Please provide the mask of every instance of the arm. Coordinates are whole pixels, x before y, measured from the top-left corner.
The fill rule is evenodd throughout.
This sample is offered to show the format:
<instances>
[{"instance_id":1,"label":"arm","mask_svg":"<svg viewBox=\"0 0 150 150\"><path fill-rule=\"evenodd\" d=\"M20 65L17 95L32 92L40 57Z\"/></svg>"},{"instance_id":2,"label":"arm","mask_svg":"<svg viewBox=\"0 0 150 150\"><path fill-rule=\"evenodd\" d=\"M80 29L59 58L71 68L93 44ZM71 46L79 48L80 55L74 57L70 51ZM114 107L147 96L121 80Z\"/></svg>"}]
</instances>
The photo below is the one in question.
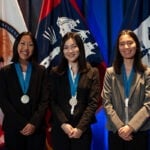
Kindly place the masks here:
<instances>
[{"instance_id":1,"label":"arm","mask_svg":"<svg viewBox=\"0 0 150 150\"><path fill-rule=\"evenodd\" d=\"M45 117L46 111L48 107L49 93L49 87L48 76L47 72L45 68L41 68L43 69L39 69L38 72L34 72L38 75L35 77L34 76L35 81L33 86L34 87L32 91L33 92L33 96L32 94L34 100L33 109L34 110L33 114L30 119L29 122L30 123L36 127L37 129L43 122Z\"/></svg>"},{"instance_id":2,"label":"arm","mask_svg":"<svg viewBox=\"0 0 150 150\"><path fill-rule=\"evenodd\" d=\"M58 97L57 94L58 94L57 91L59 84L60 83L56 83L58 78L59 78L58 75L57 75L52 71L54 70L52 70L49 77L50 83L50 95L51 93L50 98L50 110L51 108L53 119L54 117L56 121L57 120L59 126L60 126L64 123L68 123L68 119L67 117L61 108L57 103L56 98ZM59 97L60 99L60 94Z\"/></svg>"},{"instance_id":3,"label":"arm","mask_svg":"<svg viewBox=\"0 0 150 150\"><path fill-rule=\"evenodd\" d=\"M94 67L90 73L91 73L91 74L87 82L87 86L90 86L88 95L87 100L88 102L86 107L83 112L79 122L76 127L78 129L79 129L84 132L91 123L93 118L95 117L95 113L98 107L100 95L100 84L99 73L97 69L95 68ZM87 75L88 77L88 74Z\"/></svg>"},{"instance_id":4,"label":"arm","mask_svg":"<svg viewBox=\"0 0 150 150\"><path fill-rule=\"evenodd\" d=\"M149 69L145 72L144 76L145 84L145 91L144 95L145 95L144 97L142 106L140 108L136 113L131 119L128 123L129 126L133 128L134 131L137 131L145 122L147 120L150 118L150 69Z\"/></svg>"},{"instance_id":5,"label":"arm","mask_svg":"<svg viewBox=\"0 0 150 150\"><path fill-rule=\"evenodd\" d=\"M107 69L105 75L104 79L104 83L101 95L102 97L103 105L105 110L108 117L114 125L116 129L116 131L124 125L123 121L120 119L115 109L114 109L112 101L115 102L117 101L114 99L113 98L113 93L117 94L119 91L118 92L116 86L114 90L114 86L115 86L117 85L112 85L114 79L112 69L110 72L110 69Z\"/></svg>"},{"instance_id":6,"label":"arm","mask_svg":"<svg viewBox=\"0 0 150 150\"><path fill-rule=\"evenodd\" d=\"M2 69L0 72L0 106L4 114L4 118L6 115L6 117L11 119L9 121L11 122L12 121L15 126L21 128L27 123L27 120L19 113L17 111L14 107L9 100L9 96L11 95L8 95L8 88L12 88L8 86L10 86L11 85L7 85L10 83L7 84L6 80L7 80L6 76L8 76L4 73L6 72Z\"/></svg>"}]
</instances>

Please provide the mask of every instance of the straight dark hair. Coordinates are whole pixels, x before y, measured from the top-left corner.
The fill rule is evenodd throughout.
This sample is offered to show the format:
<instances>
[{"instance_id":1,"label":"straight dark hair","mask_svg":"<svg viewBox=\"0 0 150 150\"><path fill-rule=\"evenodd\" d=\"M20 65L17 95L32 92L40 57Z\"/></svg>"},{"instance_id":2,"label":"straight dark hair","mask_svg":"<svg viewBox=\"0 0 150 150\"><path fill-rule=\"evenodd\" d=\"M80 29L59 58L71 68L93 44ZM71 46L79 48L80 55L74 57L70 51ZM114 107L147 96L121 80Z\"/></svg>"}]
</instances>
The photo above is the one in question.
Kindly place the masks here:
<instances>
[{"instance_id":1,"label":"straight dark hair","mask_svg":"<svg viewBox=\"0 0 150 150\"><path fill-rule=\"evenodd\" d=\"M27 35L30 36L34 46L33 53L31 57L30 56L29 61L31 61L36 62L37 60L37 45L36 40L32 34L32 33L28 31L29 32L23 32L18 35L14 43L13 48L13 56L11 61L16 63L17 62L19 61L18 46L19 43L22 37Z\"/></svg>"},{"instance_id":2,"label":"straight dark hair","mask_svg":"<svg viewBox=\"0 0 150 150\"><path fill-rule=\"evenodd\" d=\"M80 53L78 58L79 72L81 72L87 69L86 63L85 52L84 44L79 34L75 32L70 32L66 33L62 39L61 45L60 47L60 51L61 59L57 69L57 72L61 74L65 72L68 67L68 62L66 58L64 57L64 53L63 53L65 42L70 39L71 39L75 40L76 44L79 49L79 53Z\"/></svg>"},{"instance_id":3,"label":"straight dark hair","mask_svg":"<svg viewBox=\"0 0 150 150\"><path fill-rule=\"evenodd\" d=\"M121 73L121 69L123 62L123 58L120 53L119 48L119 40L122 35L128 35L135 41L136 45L136 54L135 52L133 67L135 71L140 72L144 72L146 69L146 65L143 64L141 58L141 52L140 43L137 36L136 35L133 31L129 30L125 29L127 30L123 30L119 33L116 44L116 55L113 65L114 69L117 74L120 74Z\"/></svg>"}]
</instances>

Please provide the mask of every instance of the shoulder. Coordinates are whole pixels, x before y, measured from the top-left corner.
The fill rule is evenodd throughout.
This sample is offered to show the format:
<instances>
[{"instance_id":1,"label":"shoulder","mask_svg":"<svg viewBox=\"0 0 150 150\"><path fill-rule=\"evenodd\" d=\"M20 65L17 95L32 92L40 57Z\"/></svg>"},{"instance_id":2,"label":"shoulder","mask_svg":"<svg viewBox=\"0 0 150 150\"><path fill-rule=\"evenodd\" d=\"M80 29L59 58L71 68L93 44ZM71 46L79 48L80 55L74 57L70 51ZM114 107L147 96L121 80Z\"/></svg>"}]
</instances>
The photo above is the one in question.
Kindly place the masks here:
<instances>
[{"instance_id":1,"label":"shoulder","mask_svg":"<svg viewBox=\"0 0 150 150\"><path fill-rule=\"evenodd\" d=\"M58 78L64 74L60 74L58 70L58 66L54 66L56 67L52 67L49 72L51 78Z\"/></svg>"},{"instance_id":2,"label":"shoulder","mask_svg":"<svg viewBox=\"0 0 150 150\"><path fill-rule=\"evenodd\" d=\"M105 75L105 79L109 79L116 78L118 76L115 72L114 68L112 67L108 67L106 70Z\"/></svg>"},{"instance_id":3,"label":"shoulder","mask_svg":"<svg viewBox=\"0 0 150 150\"><path fill-rule=\"evenodd\" d=\"M58 71L58 66L54 66L56 67L52 67L50 71L50 73L51 75L55 74L59 74L57 73Z\"/></svg>"},{"instance_id":4,"label":"shoulder","mask_svg":"<svg viewBox=\"0 0 150 150\"><path fill-rule=\"evenodd\" d=\"M3 67L0 71L3 72L10 72L13 68L14 70L14 64L12 63L10 64L9 64Z\"/></svg>"},{"instance_id":5,"label":"shoulder","mask_svg":"<svg viewBox=\"0 0 150 150\"><path fill-rule=\"evenodd\" d=\"M111 74L115 73L114 68L112 67L108 67L106 70L106 72Z\"/></svg>"},{"instance_id":6,"label":"shoulder","mask_svg":"<svg viewBox=\"0 0 150 150\"><path fill-rule=\"evenodd\" d=\"M93 72L98 72L98 68L94 67L92 67L88 62L87 64L87 70Z\"/></svg>"},{"instance_id":7,"label":"shoulder","mask_svg":"<svg viewBox=\"0 0 150 150\"><path fill-rule=\"evenodd\" d=\"M144 73L148 75L150 75L150 67L147 67Z\"/></svg>"},{"instance_id":8,"label":"shoulder","mask_svg":"<svg viewBox=\"0 0 150 150\"><path fill-rule=\"evenodd\" d=\"M150 76L150 67L147 67L143 74L144 76L149 78Z\"/></svg>"},{"instance_id":9,"label":"shoulder","mask_svg":"<svg viewBox=\"0 0 150 150\"><path fill-rule=\"evenodd\" d=\"M33 70L34 69L40 71L46 71L46 68L44 66L37 63L32 63Z\"/></svg>"},{"instance_id":10,"label":"shoulder","mask_svg":"<svg viewBox=\"0 0 150 150\"><path fill-rule=\"evenodd\" d=\"M81 73L89 77L90 78L92 78L94 76L99 76L99 73L98 68L94 67L92 67L88 62L87 65L87 69L83 72Z\"/></svg>"}]
</instances>

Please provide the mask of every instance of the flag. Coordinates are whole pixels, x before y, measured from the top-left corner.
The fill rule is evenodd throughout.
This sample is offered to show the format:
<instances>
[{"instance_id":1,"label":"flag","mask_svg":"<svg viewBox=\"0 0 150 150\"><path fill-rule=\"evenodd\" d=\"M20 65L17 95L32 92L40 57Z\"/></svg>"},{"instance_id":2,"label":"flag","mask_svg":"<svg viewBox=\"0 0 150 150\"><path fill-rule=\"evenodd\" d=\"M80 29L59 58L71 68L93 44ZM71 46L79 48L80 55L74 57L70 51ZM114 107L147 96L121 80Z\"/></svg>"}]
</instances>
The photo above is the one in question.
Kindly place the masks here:
<instances>
[{"instance_id":1,"label":"flag","mask_svg":"<svg viewBox=\"0 0 150 150\"><path fill-rule=\"evenodd\" d=\"M150 6L150 1L148 0L134 0L136 1L132 1L129 3L128 10L132 10L127 13L126 14L122 27L122 29L126 28L134 31L138 37L141 44L141 50L142 48L141 54L143 62L149 66L150 66Z\"/></svg>"},{"instance_id":2,"label":"flag","mask_svg":"<svg viewBox=\"0 0 150 150\"><path fill-rule=\"evenodd\" d=\"M97 42L95 40L88 27L87 23L84 18L76 2L76 0L43 0L43 2L39 19L39 23L37 29L36 37L38 42L38 47L39 53L38 57L39 63L40 63L46 67L46 68L54 66L58 64L60 56L60 43L63 36L68 32L77 32L81 37L84 43L86 57L88 62L90 62L92 66L95 66L99 68L100 75L101 87L102 87L104 72L105 74L106 65L101 54L100 49Z\"/></svg>"},{"instance_id":3,"label":"flag","mask_svg":"<svg viewBox=\"0 0 150 150\"><path fill-rule=\"evenodd\" d=\"M61 40L62 37L68 32L78 32L80 35L84 43L87 60L93 65L98 64L102 61L102 57L101 57L97 42L95 42L95 41L87 27L75 1L76 0L55 0L47 1L49 0L44 0L39 21L39 23L36 36L38 41L38 45L39 51L39 62L47 67L50 65L52 66L57 64L59 60L59 51L60 53L59 47Z\"/></svg>"},{"instance_id":4,"label":"flag","mask_svg":"<svg viewBox=\"0 0 150 150\"><path fill-rule=\"evenodd\" d=\"M17 0L1 0L0 3L0 37L0 56L3 56L4 60L4 63L7 64L9 63L12 55L12 46L15 39L18 35L18 33L22 32L27 30L27 28L24 21L23 17L18 4Z\"/></svg>"},{"instance_id":5,"label":"flag","mask_svg":"<svg viewBox=\"0 0 150 150\"><path fill-rule=\"evenodd\" d=\"M0 57L3 57L4 61L4 65L5 65L9 64L12 56L12 49L13 43L15 39L18 35L20 32L28 30L25 24L24 20L19 7L17 0L0 0ZM3 145L4 141L3 137L3 133L1 129L0 130L0 145ZM1 110L0 111L0 129L1 127L3 118L3 114Z\"/></svg>"}]
</instances>

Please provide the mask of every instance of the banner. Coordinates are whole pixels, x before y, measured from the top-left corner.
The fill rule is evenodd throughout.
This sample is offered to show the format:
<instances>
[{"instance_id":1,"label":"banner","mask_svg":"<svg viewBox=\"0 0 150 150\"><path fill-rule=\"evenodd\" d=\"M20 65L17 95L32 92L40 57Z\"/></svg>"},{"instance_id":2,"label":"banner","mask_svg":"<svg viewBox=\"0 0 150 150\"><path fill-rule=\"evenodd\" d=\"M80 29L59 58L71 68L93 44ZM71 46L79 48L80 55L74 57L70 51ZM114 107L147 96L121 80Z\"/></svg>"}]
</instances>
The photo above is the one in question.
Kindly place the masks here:
<instances>
[{"instance_id":1,"label":"banner","mask_svg":"<svg viewBox=\"0 0 150 150\"><path fill-rule=\"evenodd\" d=\"M27 30L27 28L24 21L23 17L18 4L17 0L1 0L0 3L0 37L0 56L3 56L4 60L4 63L7 64L9 63L12 55L12 46L15 39L18 34L19 33Z\"/></svg>"},{"instance_id":2,"label":"banner","mask_svg":"<svg viewBox=\"0 0 150 150\"><path fill-rule=\"evenodd\" d=\"M126 29L125 28L133 30L137 35L140 41L142 50L141 52L141 56L143 60L143 63L148 64L146 65L150 66L150 6L150 1L148 0L135 0L130 2L128 8L129 11L126 13L124 21L122 27L122 29Z\"/></svg>"},{"instance_id":3,"label":"banner","mask_svg":"<svg viewBox=\"0 0 150 150\"><path fill-rule=\"evenodd\" d=\"M36 36L38 42L39 58L39 62L47 68L50 68L58 64L60 55L60 43L63 36L68 32L77 32L81 37L84 43L86 56L88 63L89 61L92 66L94 66L98 67L100 73L101 87L102 87L104 73L105 73L106 66L103 60L100 49L97 43L89 30L86 22L82 15L76 2L76 0L43 0L43 3L40 15ZM49 138L48 141L50 141L51 142Z\"/></svg>"},{"instance_id":4,"label":"banner","mask_svg":"<svg viewBox=\"0 0 150 150\"><path fill-rule=\"evenodd\" d=\"M101 58L100 51L98 45L95 41L87 27L77 6L75 0L54 0L48 1L50 0L44 0L39 21L39 23L36 36L38 41L39 52L39 62L47 67L50 65L51 66L55 65L58 63L59 59L59 51L60 53L59 47L61 40L62 37L68 32L78 32L83 40L86 52L86 56L88 61L93 65L96 65L103 61L102 56Z\"/></svg>"},{"instance_id":5,"label":"banner","mask_svg":"<svg viewBox=\"0 0 150 150\"><path fill-rule=\"evenodd\" d=\"M13 43L15 39L18 35L19 33L23 31L27 31L27 27L26 26L21 12L18 4L17 0L0 0L0 57L3 57L4 61L4 65L5 65L9 64L12 56L12 49ZM3 131L2 133L1 127L3 118L3 114L0 109L0 147L4 144Z\"/></svg>"}]
</instances>

